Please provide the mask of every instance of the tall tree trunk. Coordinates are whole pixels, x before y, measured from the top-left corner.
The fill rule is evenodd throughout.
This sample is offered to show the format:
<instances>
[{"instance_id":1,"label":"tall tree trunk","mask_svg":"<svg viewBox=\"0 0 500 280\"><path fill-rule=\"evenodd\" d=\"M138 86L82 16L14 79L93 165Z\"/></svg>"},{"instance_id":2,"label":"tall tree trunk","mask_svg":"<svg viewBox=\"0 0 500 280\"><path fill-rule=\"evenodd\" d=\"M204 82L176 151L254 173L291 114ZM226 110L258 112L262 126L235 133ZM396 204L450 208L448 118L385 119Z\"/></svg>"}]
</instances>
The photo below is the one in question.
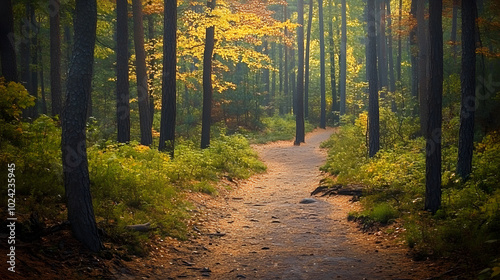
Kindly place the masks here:
<instances>
[{"instance_id":1,"label":"tall tree trunk","mask_svg":"<svg viewBox=\"0 0 500 280\"><path fill-rule=\"evenodd\" d=\"M375 16L376 12L375 5L375 0L368 0L367 5L368 36L368 54L367 61L369 85L369 108L368 125L369 129L368 133L369 137L369 156L372 157L379 151L379 114L378 91L377 61L377 54L376 41L377 43Z\"/></svg>"},{"instance_id":2,"label":"tall tree trunk","mask_svg":"<svg viewBox=\"0 0 500 280\"><path fill-rule=\"evenodd\" d=\"M342 0L341 3L342 29L341 39L340 58L340 75L339 79L340 95L340 116L344 115L346 112L346 69L347 41L346 6L346 0Z\"/></svg>"},{"instance_id":3,"label":"tall tree trunk","mask_svg":"<svg viewBox=\"0 0 500 280\"><path fill-rule=\"evenodd\" d=\"M203 102L202 123L201 146L202 149L208 148L210 144L211 111L212 109L212 99L213 91L211 75L212 73L212 59L214 47L214 32L215 26L211 26L206 29L205 50L204 49L203 69ZM215 0L207 0L207 6L210 10L214 9L216 4Z\"/></svg>"},{"instance_id":4,"label":"tall tree trunk","mask_svg":"<svg viewBox=\"0 0 500 280\"><path fill-rule=\"evenodd\" d=\"M418 77L419 73L418 68L418 49L417 44L418 40L417 37L417 33L418 27L415 27L410 30L409 35L410 58L411 64L411 93L413 97L418 98L419 96L419 82ZM412 0L411 5L410 15L415 19L417 14L417 5L419 0Z\"/></svg>"},{"instance_id":5,"label":"tall tree trunk","mask_svg":"<svg viewBox=\"0 0 500 280\"><path fill-rule=\"evenodd\" d=\"M148 88L148 80L146 66L146 56L144 46L144 33L142 5L142 0L132 0L134 33L134 41L136 56L136 70L137 86L139 111L141 138L141 144L148 146L152 144L152 123L150 103L150 98Z\"/></svg>"},{"instance_id":6,"label":"tall tree trunk","mask_svg":"<svg viewBox=\"0 0 500 280\"><path fill-rule=\"evenodd\" d=\"M275 110L276 84L276 71L272 71L271 78L272 79L270 95L270 103L269 116L273 116L275 114ZM273 67L277 68L276 67L276 60L277 62L276 54L276 50L277 46L276 42L273 42L271 47L272 51L272 60L274 63Z\"/></svg>"},{"instance_id":7,"label":"tall tree trunk","mask_svg":"<svg viewBox=\"0 0 500 280\"><path fill-rule=\"evenodd\" d=\"M304 22L304 18L303 13L304 7L303 0L297 0L298 21L299 26L297 29L297 41L298 39L297 48L298 57L297 84L297 88L296 95L297 99L296 110L296 135L294 145L299 145L305 141L304 101L303 99L304 89L304 27L303 29Z\"/></svg>"},{"instance_id":8,"label":"tall tree trunk","mask_svg":"<svg viewBox=\"0 0 500 280\"><path fill-rule=\"evenodd\" d=\"M320 83L321 99L320 124L320 128L326 128L326 90L325 83L326 85L325 54L324 29L323 4L323 0L318 0L319 14L319 28L320 50Z\"/></svg>"},{"instance_id":9,"label":"tall tree trunk","mask_svg":"<svg viewBox=\"0 0 500 280\"><path fill-rule=\"evenodd\" d=\"M462 7L461 11L462 17L462 60L461 83L461 101L460 124L459 137L458 156L457 173L464 179L468 178L472 170L472 165L475 113L476 109L475 84L476 65L475 42L476 36L475 32L476 26L476 12L477 8L475 0L466 1L462 0Z\"/></svg>"},{"instance_id":10,"label":"tall tree trunk","mask_svg":"<svg viewBox=\"0 0 500 280\"><path fill-rule=\"evenodd\" d=\"M28 3L26 3L25 8L26 11L25 24L20 26L20 32L21 36L20 45L20 54L21 58L20 73L20 81L31 95L32 91L31 86L30 66L31 48L31 41L25 38L31 38L31 30L30 26L25 25L30 22L29 18L29 14L30 8ZM29 110L23 110L23 117L32 117Z\"/></svg>"},{"instance_id":11,"label":"tall tree trunk","mask_svg":"<svg viewBox=\"0 0 500 280\"><path fill-rule=\"evenodd\" d=\"M419 108L421 131L424 136L427 130L427 122L426 122L429 113L427 103L428 103L429 87L429 59L428 55L429 49L429 32L427 23L425 19L425 0L417 0L417 22L418 54L418 80L419 84L418 88L419 100Z\"/></svg>"},{"instance_id":12,"label":"tall tree trunk","mask_svg":"<svg viewBox=\"0 0 500 280\"><path fill-rule=\"evenodd\" d=\"M396 87L395 84L394 66L393 55L393 40L392 33L393 25L392 27L391 9L390 0L386 0L387 13L388 35L388 51L389 73L389 90L390 92L394 92ZM395 105L393 101L393 110Z\"/></svg>"},{"instance_id":13,"label":"tall tree trunk","mask_svg":"<svg viewBox=\"0 0 500 280\"><path fill-rule=\"evenodd\" d=\"M336 90L335 67L335 52L333 24L333 18L332 7L333 5L332 0L329 0L329 21L328 19L329 27L329 45L330 67L330 79L331 89L332 103L331 107L332 115L332 120L335 125L336 120L337 121L335 112L338 111L337 94Z\"/></svg>"},{"instance_id":14,"label":"tall tree trunk","mask_svg":"<svg viewBox=\"0 0 500 280\"><path fill-rule=\"evenodd\" d=\"M426 138L427 142L426 162L426 185L425 210L435 213L440 208L441 202L441 142L442 120L442 104L443 82L443 45L442 22L442 0L431 0L429 4L429 26L430 48L430 59L432 62L430 66L429 96L427 105L429 110L428 111Z\"/></svg>"},{"instance_id":15,"label":"tall tree trunk","mask_svg":"<svg viewBox=\"0 0 500 280\"><path fill-rule=\"evenodd\" d=\"M164 0L164 28L163 63L162 96L161 122L159 150L162 151L168 151L172 159L174 157L176 117L176 43L177 21L177 0Z\"/></svg>"},{"instance_id":16,"label":"tall tree trunk","mask_svg":"<svg viewBox=\"0 0 500 280\"><path fill-rule=\"evenodd\" d=\"M398 52L396 61L396 65L397 81L401 81L401 73L402 53L402 49L401 30L402 10L402 0L399 0L398 25Z\"/></svg>"},{"instance_id":17,"label":"tall tree trunk","mask_svg":"<svg viewBox=\"0 0 500 280\"><path fill-rule=\"evenodd\" d=\"M31 37L31 63L30 67L31 83L30 89L33 91L29 93L36 98L34 107L28 108L28 110L32 112L30 114L33 119L37 118L39 115L39 105L40 101L38 95L38 69L37 71L38 65L38 33L40 28L35 17L35 7L34 3L30 3L30 18L32 30Z\"/></svg>"},{"instance_id":18,"label":"tall tree trunk","mask_svg":"<svg viewBox=\"0 0 500 280\"><path fill-rule=\"evenodd\" d=\"M98 232L95 220L90 190L90 185L86 147L86 118L88 99L91 89L92 71L97 19L97 7L96 0L76 0L74 32L74 43L72 60L68 75L65 107L62 113L62 140L61 145L64 176L64 183L67 202L68 217L74 236L92 251L98 251L103 248Z\"/></svg>"},{"instance_id":19,"label":"tall tree trunk","mask_svg":"<svg viewBox=\"0 0 500 280\"><path fill-rule=\"evenodd\" d=\"M385 10L385 0L379 0L379 5L378 9L380 13L379 14L379 29L378 40L379 38L378 47L378 59L379 89L381 89L388 86L388 82L387 59L387 53L386 49L387 45L386 38Z\"/></svg>"},{"instance_id":20,"label":"tall tree trunk","mask_svg":"<svg viewBox=\"0 0 500 280\"><path fill-rule=\"evenodd\" d=\"M116 4L117 18L116 27L117 25L117 37L116 54L117 64L116 69L117 73L116 92L116 106L117 128L117 141L123 143L130 142L130 108L129 77L128 60L129 56L128 51L129 47L128 36L128 15L127 0L117 0Z\"/></svg>"},{"instance_id":21,"label":"tall tree trunk","mask_svg":"<svg viewBox=\"0 0 500 280\"><path fill-rule=\"evenodd\" d=\"M309 0L309 12L308 19L307 34L306 38L305 61L305 76L304 99L304 105L305 109L304 113L305 115L305 119L308 119L309 115L309 87L310 77L309 73L310 69L309 70L310 60L310 45L311 29L312 25L313 9L313 0Z\"/></svg>"},{"instance_id":22,"label":"tall tree trunk","mask_svg":"<svg viewBox=\"0 0 500 280\"><path fill-rule=\"evenodd\" d=\"M264 100L264 106L269 107L270 101L270 73L269 69L265 68L264 68L262 72L263 92L265 97ZM262 52L267 56L271 55L269 51L270 45L268 41L266 37L265 39L264 37L262 46L263 50Z\"/></svg>"},{"instance_id":23,"label":"tall tree trunk","mask_svg":"<svg viewBox=\"0 0 500 280\"><path fill-rule=\"evenodd\" d=\"M4 0L0 2L0 55L2 75L4 76L7 82L11 81L18 82L16 56L15 50L14 33L14 26L13 17L12 0Z\"/></svg>"},{"instance_id":24,"label":"tall tree trunk","mask_svg":"<svg viewBox=\"0 0 500 280\"><path fill-rule=\"evenodd\" d=\"M44 70L43 60L42 53L42 47L40 42L38 42L38 46L39 62L40 60L39 67L39 73L41 92L41 104L40 102L41 108L41 113L45 115L47 115L48 114L47 109L46 97L45 92Z\"/></svg>"},{"instance_id":25,"label":"tall tree trunk","mask_svg":"<svg viewBox=\"0 0 500 280\"><path fill-rule=\"evenodd\" d=\"M52 9L50 16L50 73L51 93L51 97L52 109L51 111L53 116L60 115L62 111L62 93L61 70L61 45L60 22L60 4L59 0L54 0Z\"/></svg>"},{"instance_id":26,"label":"tall tree trunk","mask_svg":"<svg viewBox=\"0 0 500 280\"><path fill-rule=\"evenodd\" d=\"M279 59L278 57L279 63L279 91L278 89L280 99L278 100L280 100L279 104L275 104L278 106L278 111L281 116L282 114L283 116L284 112L282 104L283 90L283 79L284 81L283 74L284 71L283 66L283 52L284 46L282 42L279 46L279 52L278 50L279 55Z\"/></svg>"},{"instance_id":27,"label":"tall tree trunk","mask_svg":"<svg viewBox=\"0 0 500 280\"><path fill-rule=\"evenodd\" d=\"M282 99L283 113L289 113L289 105L288 107L289 101L288 103L290 93L289 92L289 80L290 82L289 73L289 47L288 47L285 42L284 49L284 95ZM287 5L283 5L284 15L284 20L285 22L288 18L287 11ZM288 37L288 30L286 26L284 32L285 37Z\"/></svg>"},{"instance_id":28,"label":"tall tree trunk","mask_svg":"<svg viewBox=\"0 0 500 280\"><path fill-rule=\"evenodd\" d=\"M297 110L297 87L295 63L296 58L295 54L295 50L293 47L290 49L291 67L290 80L291 88L289 87L292 90L290 98L288 102L289 106L289 112L295 114L296 114Z\"/></svg>"},{"instance_id":29,"label":"tall tree trunk","mask_svg":"<svg viewBox=\"0 0 500 280\"><path fill-rule=\"evenodd\" d=\"M458 12L459 0L453 0L452 17L451 39L452 47L452 56L455 57L457 56L457 22Z\"/></svg>"}]
</instances>

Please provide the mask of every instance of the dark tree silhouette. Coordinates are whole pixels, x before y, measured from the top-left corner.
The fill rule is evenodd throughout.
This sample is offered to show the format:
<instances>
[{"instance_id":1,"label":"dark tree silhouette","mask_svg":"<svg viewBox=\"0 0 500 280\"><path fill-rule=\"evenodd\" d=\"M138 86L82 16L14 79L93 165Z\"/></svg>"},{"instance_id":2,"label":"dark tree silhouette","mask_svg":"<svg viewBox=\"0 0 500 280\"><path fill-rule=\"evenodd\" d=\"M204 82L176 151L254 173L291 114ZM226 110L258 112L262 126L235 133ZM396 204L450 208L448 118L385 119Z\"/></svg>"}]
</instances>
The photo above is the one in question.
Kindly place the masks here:
<instances>
[{"instance_id":1,"label":"dark tree silhouette","mask_svg":"<svg viewBox=\"0 0 500 280\"><path fill-rule=\"evenodd\" d=\"M117 63L116 70L117 68L116 99L117 135L117 141L123 143L130 142L130 126L129 81L128 60L129 56L128 51L128 17L127 0L117 0L116 4L117 18L117 40L116 51Z\"/></svg>"},{"instance_id":2,"label":"dark tree silhouette","mask_svg":"<svg viewBox=\"0 0 500 280\"><path fill-rule=\"evenodd\" d=\"M432 0L429 4L429 25L430 47L430 74L428 101L427 105L428 109L427 127L426 134L427 149L426 154L426 186L425 209L435 214L440 207L441 203L441 142L442 120L442 104L443 82L443 45L442 22L442 0Z\"/></svg>"},{"instance_id":3,"label":"dark tree silhouette","mask_svg":"<svg viewBox=\"0 0 500 280\"><path fill-rule=\"evenodd\" d=\"M17 69L16 56L14 44L14 28L13 15L12 4L11 0L0 1L0 56L1 60L2 74L5 78L7 82L11 81L18 82Z\"/></svg>"},{"instance_id":4,"label":"dark tree silhouette","mask_svg":"<svg viewBox=\"0 0 500 280\"><path fill-rule=\"evenodd\" d=\"M61 70L61 45L60 22L60 4L59 0L54 0L49 8L51 9L50 14L50 72L51 94L51 99L52 107L51 111L53 116L61 114L62 110L62 93Z\"/></svg>"},{"instance_id":5,"label":"dark tree silhouette","mask_svg":"<svg viewBox=\"0 0 500 280\"><path fill-rule=\"evenodd\" d=\"M425 135L427 128L428 109L429 81L429 65L430 67L429 58L429 27L425 18L425 0L417 0L416 12L417 24L418 59L418 86L419 108L420 120L422 135Z\"/></svg>"},{"instance_id":6,"label":"dark tree silhouette","mask_svg":"<svg viewBox=\"0 0 500 280\"><path fill-rule=\"evenodd\" d=\"M214 26L209 26L206 30L205 48L204 52L203 67L203 102L202 121L201 144L202 149L208 148L210 144L211 110L212 112L212 99L213 89L211 76L212 72L212 60L214 45ZM216 4L215 0L210 0L206 2L209 9L214 9Z\"/></svg>"},{"instance_id":7,"label":"dark tree silhouette","mask_svg":"<svg viewBox=\"0 0 500 280\"><path fill-rule=\"evenodd\" d=\"M297 65L298 65L296 87L297 85L296 96L296 135L294 143L295 145L299 145L305 141L305 132L304 109L304 102L303 98L304 92L304 26L304 18L303 13L304 7L303 0L298 0L297 5L298 17L297 40L298 40L297 45L298 60Z\"/></svg>"},{"instance_id":8,"label":"dark tree silhouette","mask_svg":"<svg viewBox=\"0 0 500 280\"><path fill-rule=\"evenodd\" d=\"M369 110L368 114L369 140L369 156L372 157L379 151L379 113L378 90L377 61L377 50L376 43L377 39L376 32L375 13L376 15L375 6L375 0L367 0L367 14L368 36L368 49L367 66L369 85Z\"/></svg>"},{"instance_id":9,"label":"dark tree silhouette","mask_svg":"<svg viewBox=\"0 0 500 280\"><path fill-rule=\"evenodd\" d=\"M142 6L142 0L132 0L134 35L134 41L136 56L136 70L137 86L139 111L141 138L141 144L148 146L152 144L152 123L150 101L148 86L146 64L146 56L144 46L144 32Z\"/></svg>"},{"instance_id":10,"label":"dark tree silhouette","mask_svg":"<svg viewBox=\"0 0 500 280\"><path fill-rule=\"evenodd\" d=\"M335 48L334 41L333 20L332 6L333 6L332 0L329 0L329 9L328 13L329 13L328 19L329 33L329 45L330 67L330 83L331 87L332 105L331 104L332 120L334 124L336 121L336 111L338 111L338 107L336 87L335 70Z\"/></svg>"},{"instance_id":11,"label":"dark tree silhouette","mask_svg":"<svg viewBox=\"0 0 500 280\"><path fill-rule=\"evenodd\" d=\"M95 220L90 190L90 185L86 147L86 119L88 100L91 91L92 71L94 56L94 48L96 35L97 13L97 7L96 0L77 0L75 10L73 55L67 81L67 89L65 105L62 115L62 140L61 144L65 191L67 202L68 219L75 237L92 251L99 251L102 247Z\"/></svg>"},{"instance_id":12,"label":"dark tree silhouette","mask_svg":"<svg viewBox=\"0 0 500 280\"><path fill-rule=\"evenodd\" d=\"M304 107L305 118L308 119L309 115L309 98L310 68L310 44L311 32L313 13L313 0L309 0L309 9L308 22L306 39L305 60L305 76L304 99Z\"/></svg>"},{"instance_id":13,"label":"dark tree silhouette","mask_svg":"<svg viewBox=\"0 0 500 280\"><path fill-rule=\"evenodd\" d=\"M318 0L319 14L319 28L320 50L320 89L321 93L320 110L320 128L326 128L326 90L325 85L326 81L325 58L325 44L324 39L323 4L323 0Z\"/></svg>"},{"instance_id":14,"label":"dark tree silhouette","mask_svg":"<svg viewBox=\"0 0 500 280\"><path fill-rule=\"evenodd\" d=\"M162 151L164 150L168 152L173 159L174 155L175 131L176 115L176 43L177 21L177 0L164 0L164 27L163 64L162 95L161 124L160 129L160 137L159 150Z\"/></svg>"},{"instance_id":15,"label":"dark tree silhouette","mask_svg":"<svg viewBox=\"0 0 500 280\"><path fill-rule=\"evenodd\" d=\"M346 112L346 77L347 73L346 69L347 39L347 35L346 4L346 0L341 0L341 10L342 24L341 29L342 31L341 36L340 59L340 75L339 79L340 95L340 115L344 115Z\"/></svg>"},{"instance_id":16,"label":"dark tree silhouette","mask_svg":"<svg viewBox=\"0 0 500 280\"><path fill-rule=\"evenodd\" d=\"M457 172L464 180L468 177L472 170L472 161L474 138L474 128L476 104L475 88L476 60L475 46L476 40L476 36L475 32L476 26L476 0L470 0L468 1L462 0L462 59L461 82L461 102L460 123L459 136L458 157Z\"/></svg>"}]
</instances>

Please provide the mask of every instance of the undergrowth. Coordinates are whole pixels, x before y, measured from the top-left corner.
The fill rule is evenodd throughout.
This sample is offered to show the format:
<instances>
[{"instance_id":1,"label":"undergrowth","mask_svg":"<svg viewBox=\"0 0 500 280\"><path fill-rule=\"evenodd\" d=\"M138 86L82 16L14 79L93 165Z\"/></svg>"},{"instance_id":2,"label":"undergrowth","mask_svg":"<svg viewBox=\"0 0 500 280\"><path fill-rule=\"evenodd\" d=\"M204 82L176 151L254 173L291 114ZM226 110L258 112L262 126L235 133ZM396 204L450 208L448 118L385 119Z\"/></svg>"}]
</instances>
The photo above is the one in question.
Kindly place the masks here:
<instances>
[{"instance_id":1,"label":"undergrowth","mask_svg":"<svg viewBox=\"0 0 500 280\"><path fill-rule=\"evenodd\" d=\"M418 118L410 116L402 116L382 108L380 117L381 127L385 127L381 140L381 150L371 159L367 156L366 113L362 113L353 124L346 124L322 146L329 148L328 161L321 169L337 177L331 184L361 184L365 187L361 201L364 210L358 213L350 213L350 219L356 219L366 223L389 223L397 219L406 230L403 238L418 256L459 257L467 261L467 266L476 269L491 266L490 271L499 271L498 265L490 264L491 260L499 256L500 241L500 177L497 172L500 168L500 132L492 132L475 144L472 175L465 182L455 174L457 157L458 129L450 126L456 126L458 122L452 119L444 125L447 130L443 135L442 194L442 207L434 216L424 211L425 181L425 140L414 136L418 134Z\"/></svg>"},{"instance_id":2,"label":"undergrowth","mask_svg":"<svg viewBox=\"0 0 500 280\"><path fill-rule=\"evenodd\" d=\"M187 225L191 208L186 196L187 192L200 192L215 196L218 191L216 184L221 177L238 178L247 178L253 174L265 171L265 165L259 161L257 155L250 147L246 138L238 134L230 135L220 134L213 138L210 147L202 150L190 140L182 139L177 140L174 159L156 149L134 142L123 144L112 141L97 140L94 124L89 123L89 134L87 146L91 191L97 223L110 239L128 246L132 252L140 254L146 247L141 245L149 234L134 232L126 229L126 225L150 223L153 230L150 234L168 235L180 239L186 239L188 235ZM66 219L62 164L60 143L61 131L58 120L43 115L32 122L22 122L17 116L1 108L3 120L9 126L2 126L0 148L0 164L5 167L10 163L15 163L16 189L16 213L28 223L30 214L36 212L41 221L60 222ZM7 167L0 170L0 179L7 182ZM6 197L6 189L1 189L2 197ZM5 206L6 200L1 200L0 205ZM5 118L6 113L13 118ZM21 106L16 112L20 112Z\"/></svg>"},{"instance_id":3,"label":"undergrowth","mask_svg":"<svg viewBox=\"0 0 500 280\"><path fill-rule=\"evenodd\" d=\"M252 131L244 130L240 127L240 133L244 134L252 143L265 143L278 141L285 140L290 140L294 139L296 131L295 129L296 125L295 115L289 114L284 116L262 117L262 126L263 128L258 131ZM306 120L305 123L305 133L311 132L314 128L314 126Z\"/></svg>"}]
</instances>

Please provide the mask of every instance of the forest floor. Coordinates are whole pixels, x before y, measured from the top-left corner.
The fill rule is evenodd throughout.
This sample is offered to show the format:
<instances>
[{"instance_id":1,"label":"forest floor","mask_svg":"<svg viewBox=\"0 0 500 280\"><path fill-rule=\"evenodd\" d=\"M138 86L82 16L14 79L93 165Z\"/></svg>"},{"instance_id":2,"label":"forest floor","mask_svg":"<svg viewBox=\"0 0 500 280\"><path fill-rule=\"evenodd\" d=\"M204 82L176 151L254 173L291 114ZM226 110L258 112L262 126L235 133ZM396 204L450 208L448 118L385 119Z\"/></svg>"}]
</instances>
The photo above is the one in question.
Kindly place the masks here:
<instances>
[{"instance_id":1,"label":"forest floor","mask_svg":"<svg viewBox=\"0 0 500 280\"><path fill-rule=\"evenodd\" d=\"M41 240L38 245L19 245L18 250L17 274L7 273L6 263L2 261L0 275L2 279L175 279L409 279L451 279L452 265L444 260L434 260L414 261L399 235L403 229L396 223L384 228L362 232L357 223L347 222L348 211L359 210L359 203L350 201L349 196L311 197L310 193L317 187L324 176L318 169L326 161L326 151L319 148L320 143L328 139L335 130L331 128L324 130L316 130L306 136L306 143L295 147L291 141L283 141L254 146L261 159L268 167L267 172L240 182L224 182L233 187L233 191L223 191L216 197L195 193L189 195L195 207L192 225L193 236L187 241L180 241L170 238L155 237L150 243L151 251L147 257L123 258L118 252L97 255L78 249L78 243L70 238L69 229ZM304 199L311 203L300 203Z\"/></svg>"}]
</instances>

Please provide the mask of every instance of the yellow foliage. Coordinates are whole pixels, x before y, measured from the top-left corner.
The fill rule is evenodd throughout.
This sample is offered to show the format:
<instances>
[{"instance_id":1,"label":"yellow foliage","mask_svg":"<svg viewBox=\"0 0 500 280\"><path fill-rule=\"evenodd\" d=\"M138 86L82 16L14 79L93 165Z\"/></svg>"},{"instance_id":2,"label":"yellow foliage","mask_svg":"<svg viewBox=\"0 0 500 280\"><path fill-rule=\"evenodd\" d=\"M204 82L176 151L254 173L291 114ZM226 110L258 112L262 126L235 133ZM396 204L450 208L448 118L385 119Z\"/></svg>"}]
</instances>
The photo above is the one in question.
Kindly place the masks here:
<instances>
[{"instance_id":1,"label":"yellow foliage","mask_svg":"<svg viewBox=\"0 0 500 280\"><path fill-rule=\"evenodd\" d=\"M7 121L19 120L22 112L22 110L35 105L35 98L29 94L22 84L14 82L6 82L4 78L0 76L0 118Z\"/></svg>"}]
</instances>

